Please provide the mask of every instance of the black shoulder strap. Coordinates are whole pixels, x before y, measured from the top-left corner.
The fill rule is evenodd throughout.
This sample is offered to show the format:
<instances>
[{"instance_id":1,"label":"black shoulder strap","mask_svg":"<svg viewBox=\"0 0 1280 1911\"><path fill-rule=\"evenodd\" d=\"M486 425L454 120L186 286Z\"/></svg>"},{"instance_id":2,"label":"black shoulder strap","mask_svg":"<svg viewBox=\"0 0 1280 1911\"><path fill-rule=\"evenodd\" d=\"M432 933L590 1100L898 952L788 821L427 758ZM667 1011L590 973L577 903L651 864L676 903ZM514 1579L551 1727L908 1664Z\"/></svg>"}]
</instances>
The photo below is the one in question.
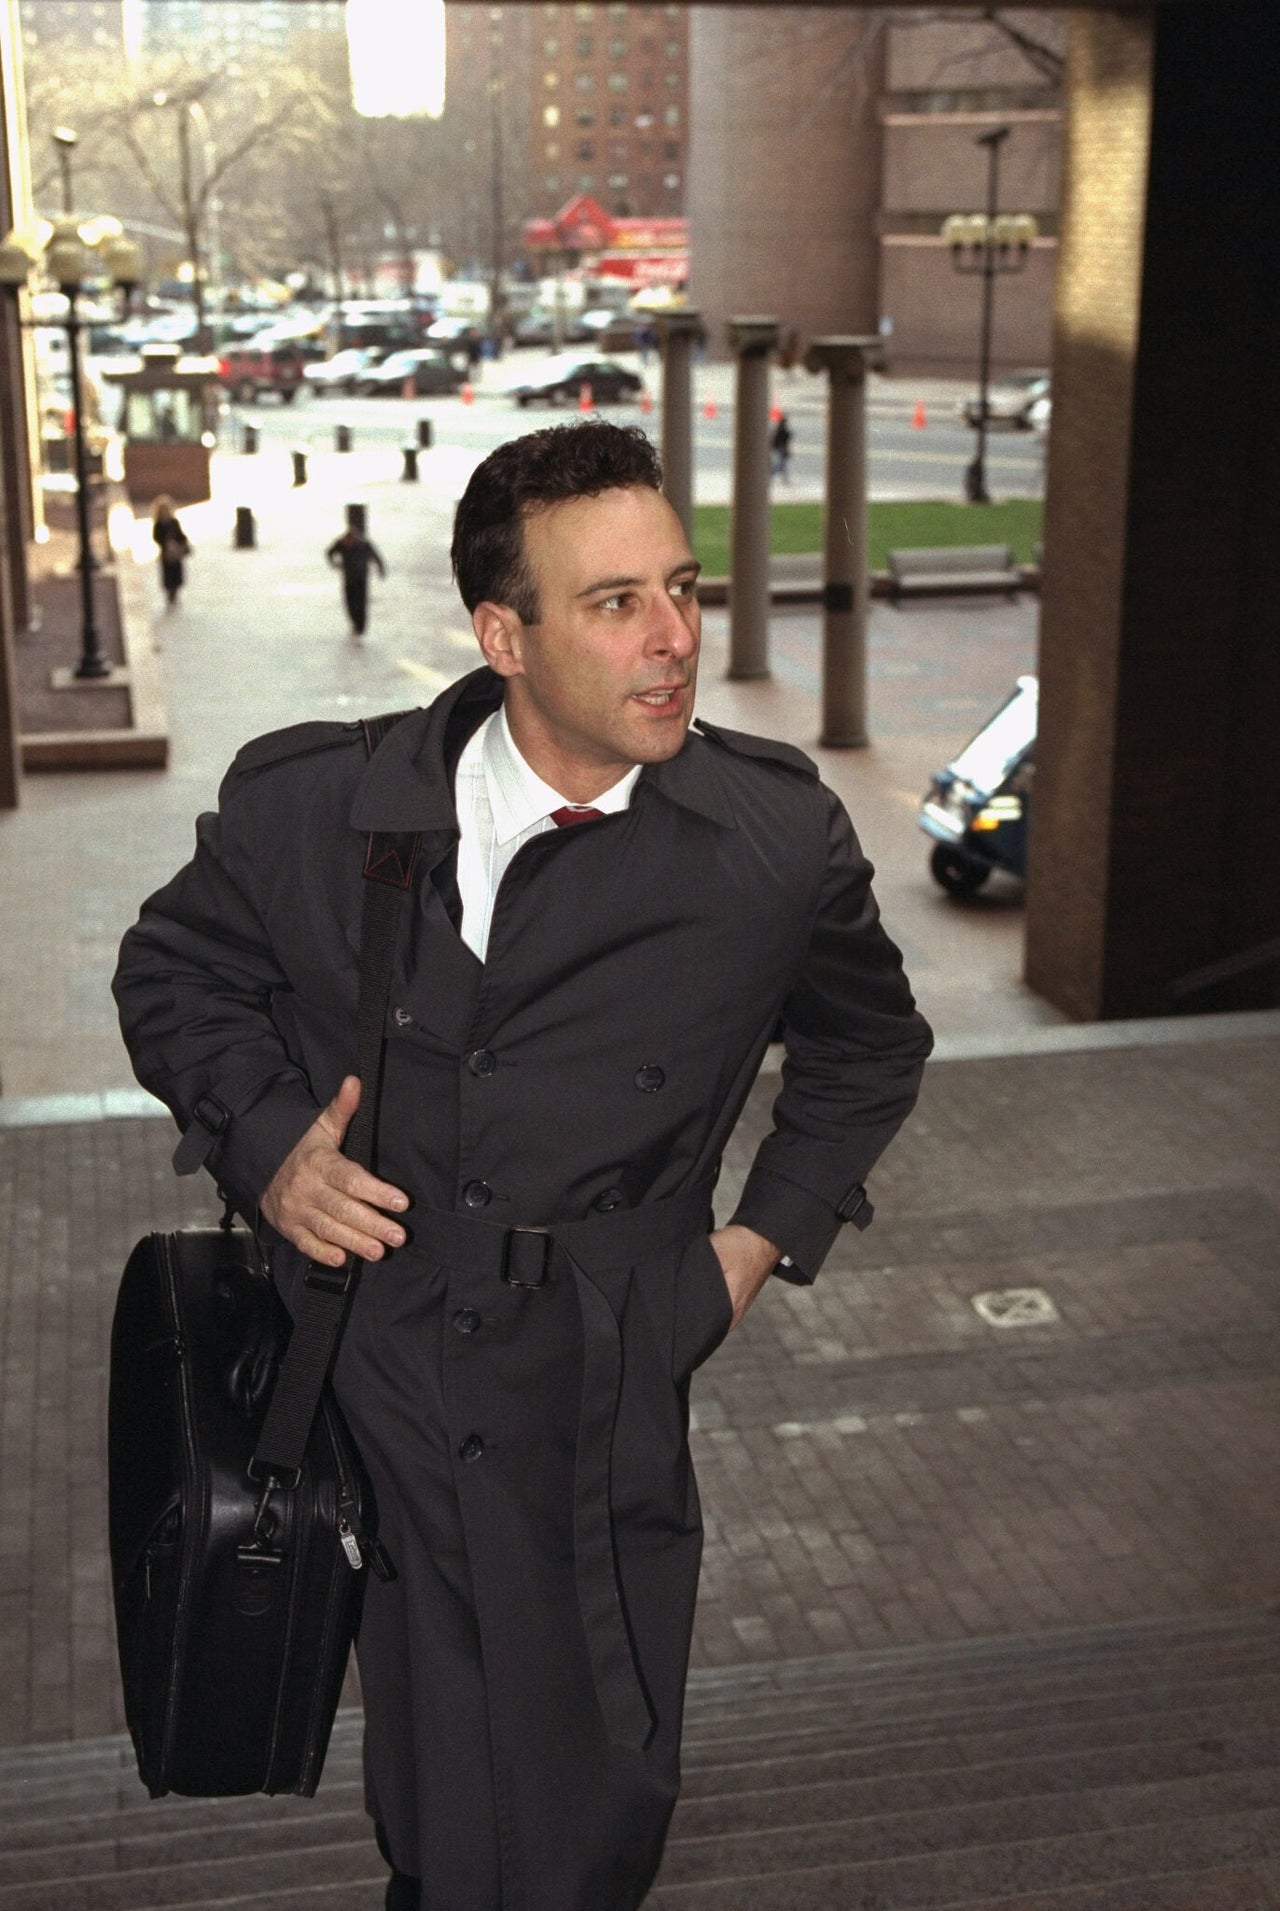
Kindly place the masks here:
<instances>
[{"instance_id":1,"label":"black shoulder strap","mask_svg":"<svg viewBox=\"0 0 1280 1911\"><path fill-rule=\"evenodd\" d=\"M373 833L368 840L364 867L357 1034L357 1070L362 1087L360 1104L348 1130L345 1147L347 1155L365 1169L372 1168L381 1086L385 1025L402 900L410 891L418 844L417 834ZM250 1471L259 1481L271 1477L284 1486L297 1483L324 1382L334 1359L361 1264L350 1255L341 1269L311 1263L306 1273L291 1336L269 1404ZM406 711L364 722L366 745L370 756Z\"/></svg>"}]
</instances>

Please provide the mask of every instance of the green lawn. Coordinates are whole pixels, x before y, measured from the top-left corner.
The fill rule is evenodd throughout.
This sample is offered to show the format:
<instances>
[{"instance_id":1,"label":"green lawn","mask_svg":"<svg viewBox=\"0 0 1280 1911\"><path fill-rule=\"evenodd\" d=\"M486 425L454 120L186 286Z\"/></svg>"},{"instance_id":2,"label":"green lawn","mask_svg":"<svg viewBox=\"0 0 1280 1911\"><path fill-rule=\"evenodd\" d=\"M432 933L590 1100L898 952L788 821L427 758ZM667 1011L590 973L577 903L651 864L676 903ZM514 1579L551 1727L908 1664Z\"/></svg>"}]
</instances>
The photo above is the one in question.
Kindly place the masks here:
<instances>
[{"instance_id":1,"label":"green lawn","mask_svg":"<svg viewBox=\"0 0 1280 1911\"><path fill-rule=\"evenodd\" d=\"M870 568L886 570L889 548L998 543L1011 545L1019 562L1032 562L1042 533L1042 504L1039 500L1015 499L984 506L940 501L873 501L869 507ZM816 553L822 549L822 507L819 503L783 502L772 505L772 550L776 553ZM729 570L730 507L717 505L695 506L695 550L708 576L725 576Z\"/></svg>"}]
</instances>

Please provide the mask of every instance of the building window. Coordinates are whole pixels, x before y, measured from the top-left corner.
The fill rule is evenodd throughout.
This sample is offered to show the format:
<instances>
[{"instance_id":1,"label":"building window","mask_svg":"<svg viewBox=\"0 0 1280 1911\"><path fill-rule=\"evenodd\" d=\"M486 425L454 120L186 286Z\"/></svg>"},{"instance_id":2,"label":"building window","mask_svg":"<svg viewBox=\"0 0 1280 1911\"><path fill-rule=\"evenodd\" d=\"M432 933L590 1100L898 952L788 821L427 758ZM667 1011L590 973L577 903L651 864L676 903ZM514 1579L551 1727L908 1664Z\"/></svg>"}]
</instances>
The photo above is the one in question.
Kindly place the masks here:
<instances>
[{"instance_id":1,"label":"building window","mask_svg":"<svg viewBox=\"0 0 1280 1911\"><path fill-rule=\"evenodd\" d=\"M544 182L545 189L550 193L558 192L560 188L560 178L559 174L554 172L546 175Z\"/></svg>"},{"instance_id":2,"label":"building window","mask_svg":"<svg viewBox=\"0 0 1280 1911\"><path fill-rule=\"evenodd\" d=\"M680 184L680 174L675 171L670 171L665 174L663 180L664 186L669 190L674 190L678 188Z\"/></svg>"},{"instance_id":3,"label":"building window","mask_svg":"<svg viewBox=\"0 0 1280 1911\"><path fill-rule=\"evenodd\" d=\"M552 128L558 126L560 119L560 109L556 104L543 108L543 122L545 126Z\"/></svg>"},{"instance_id":4,"label":"building window","mask_svg":"<svg viewBox=\"0 0 1280 1911\"><path fill-rule=\"evenodd\" d=\"M579 192L591 192L594 188L595 182L593 173L588 172L579 174L577 184Z\"/></svg>"},{"instance_id":5,"label":"building window","mask_svg":"<svg viewBox=\"0 0 1280 1911\"><path fill-rule=\"evenodd\" d=\"M615 37L609 41L609 49L610 57L616 60L626 59L630 43L624 38Z\"/></svg>"},{"instance_id":6,"label":"building window","mask_svg":"<svg viewBox=\"0 0 1280 1911\"><path fill-rule=\"evenodd\" d=\"M594 17L595 9L594 5L581 3L574 6L574 17L580 20L588 20Z\"/></svg>"},{"instance_id":7,"label":"building window","mask_svg":"<svg viewBox=\"0 0 1280 1911\"><path fill-rule=\"evenodd\" d=\"M578 57L584 59L594 56L595 46L594 36L590 35L582 35L577 38L576 45L576 52Z\"/></svg>"},{"instance_id":8,"label":"building window","mask_svg":"<svg viewBox=\"0 0 1280 1911\"><path fill-rule=\"evenodd\" d=\"M595 124L596 116L593 109L584 107L577 110L575 116L576 124L580 127L590 127Z\"/></svg>"},{"instance_id":9,"label":"building window","mask_svg":"<svg viewBox=\"0 0 1280 1911\"><path fill-rule=\"evenodd\" d=\"M575 86L578 91L583 92L594 90L596 82L596 75L591 72L579 72L575 77Z\"/></svg>"},{"instance_id":10,"label":"building window","mask_svg":"<svg viewBox=\"0 0 1280 1911\"><path fill-rule=\"evenodd\" d=\"M560 146L558 141L548 141L545 146L545 157L549 160L555 161L559 159L560 155Z\"/></svg>"},{"instance_id":11,"label":"building window","mask_svg":"<svg viewBox=\"0 0 1280 1911\"><path fill-rule=\"evenodd\" d=\"M583 140L577 146L577 158L581 161L592 161L595 156L594 143L590 140Z\"/></svg>"},{"instance_id":12,"label":"building window","mask_svg":"<svg viewBox=\"0 0 1280 1911\"><path fill-rule=\"evenodd\" d=\"M558 74L554 71L548 71L544 73L544 87L548 89L554 89L558 87L559 83L559 79Z\"/></svg>"},{"instance_id":13,"label":"building window","mask_svg":"<svg viewBox=\"0 0 1280 1911\"><path fill-rule=\"evenodd\" d=\"M664 115L665 124L670 127L678 126L680 122L680 110L678 106L668 105L665 110Z\"/></svg>"},{"instance_id":14,"label":"building window","mask_svg":"<svg viewBox=\"0 0 1280 1911\"><path fill-rule=\"evenodd\" d=\"M555 36L544 39L544 53L549 56L553 56L557 54L559 50L559 40Z\"/></svg>"},{"instance_id":15,"label":"building window","mask_svg":"<svg viewBox=\"0 0 1280 1911\"><path fill-rule=\"evenodd\" d=\"M628 11L628 7L624 0L614 0L614 3L610 5L609 10L610 14L616 18L626 18Z\"/></svg>"},{"instance_id":16,"label":"building window","mask_svg":"<svg viewBox=\"0 0 1280 1911\"><path fill-rule=\"evenodd\" d=\"M665 49L668 60L676 60L680 57L681 49L679 41L675 40L667 40Z\"/></svg>"},{"instance_id":17,"label":"building window","mask_svg":"<svg viewBox=\"0 0 1280 1911\"><path fill-rule=\"evenodd\" d=\"M678 159L680 155L680 150L678 142L672 141L668 141L664 143L663 154L664 158L669 161Z\"/></svg>"},{"instance_id":18,"label":"building window","mask_svg":"<svg viewBox=\"0 0 1280 1911\"><path fill-rule=\"evenodd\" d=\"M619 191L625 189L628 183L628 175L624 172L614 172L609 175L608 182L610 189Z\"/></svg>"},{"instance_id":19,"label":"building window","mask_svg":"<svg viewBox=\"0 0 1280 1911\"><path fill-rule=\"evenodd\" d=\"M679 73L675 72L667 72L664 77L667 90L672 91L678 90L681 83L681 79Z\"/></svg>"},{"instance_id":20,"label":"building window","mask_svg":"<svg viewBox=\"0 0 1280 1911\"><path fill-rule=\"evenodd\" d=\"M608 75L608 85L610 92L621 93L628 91L629 82L627 74L615 72Z\"/></svg>"},{"instance_id":21,"label":"building window","mask_svg":"<svg viewBox=\"0 0 1280 1911\"><path fill-rule=\"evenodd\" d=\"M609 119L609 124L614 127L621 127L627 124L627 113L624 107L615 105L610 108Z\"/></svg>"}]
</instances>

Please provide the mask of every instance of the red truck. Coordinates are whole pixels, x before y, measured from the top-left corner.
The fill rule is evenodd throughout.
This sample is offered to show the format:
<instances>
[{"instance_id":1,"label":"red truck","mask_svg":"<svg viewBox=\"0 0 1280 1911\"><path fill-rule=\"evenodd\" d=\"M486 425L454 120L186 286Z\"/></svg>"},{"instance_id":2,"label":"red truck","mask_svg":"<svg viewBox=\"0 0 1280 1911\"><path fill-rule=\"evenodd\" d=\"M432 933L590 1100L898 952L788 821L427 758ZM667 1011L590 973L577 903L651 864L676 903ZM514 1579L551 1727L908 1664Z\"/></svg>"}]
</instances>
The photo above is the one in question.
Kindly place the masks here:
<instances>
[{"instance_id":1,"label":"red truck","mask_svg":"<svg viewBox=\"0 0 1280 1911\"><path fill-rule=\"evenodd\" d=\"M290 342L261 344L252 339L243 344L232 344L225 348L219 358L219 370L221 382L235 401L255 404L264 392L276 393L283 403L291 403L304 381L304 372L307 356L299 345Z\"/></svg>"}]
</instances>

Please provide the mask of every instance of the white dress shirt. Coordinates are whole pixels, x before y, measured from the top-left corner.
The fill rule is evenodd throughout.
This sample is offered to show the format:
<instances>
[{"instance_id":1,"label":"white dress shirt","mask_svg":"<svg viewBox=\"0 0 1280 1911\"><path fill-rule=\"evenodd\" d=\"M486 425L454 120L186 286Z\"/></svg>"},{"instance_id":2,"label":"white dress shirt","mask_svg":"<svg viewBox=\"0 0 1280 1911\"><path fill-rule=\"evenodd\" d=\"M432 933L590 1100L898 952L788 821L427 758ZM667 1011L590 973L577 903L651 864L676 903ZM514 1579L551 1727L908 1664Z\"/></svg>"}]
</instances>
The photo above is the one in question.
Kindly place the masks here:
<instances>
[{"instance_id":1,"label":"white dress shirt","mask_svg":"<svg viewBox=\"0 0 1280 1911\"><path fill-rule=\"evenodd\" d=\"M555 826L550 816L569 802L536 774L515 746L503 707L484 720L465 746L457 765L455 794L460 833L456 875L462 904L461 938L483 962L485 957L495 901L502 877L522 845ZM636 765L589 806L608 815L628 808L641 766Z\"/></svg>"}]
</instances>

